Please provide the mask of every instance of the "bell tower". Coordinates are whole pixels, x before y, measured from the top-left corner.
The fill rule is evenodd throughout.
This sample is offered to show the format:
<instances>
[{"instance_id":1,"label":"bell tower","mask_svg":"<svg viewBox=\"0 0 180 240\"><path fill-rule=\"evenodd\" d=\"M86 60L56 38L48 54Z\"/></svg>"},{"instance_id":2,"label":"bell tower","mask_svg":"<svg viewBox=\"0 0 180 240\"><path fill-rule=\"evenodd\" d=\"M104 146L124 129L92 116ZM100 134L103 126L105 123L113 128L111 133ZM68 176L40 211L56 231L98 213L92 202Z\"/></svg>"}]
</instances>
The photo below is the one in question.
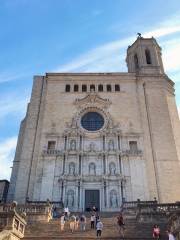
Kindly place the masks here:
<instances>
[{"instance_id":1,"label":"bell tower","mask_svg":"<svg viewBox=\"0 0 180 240\"><path fill-rule=\"evenodd\" d=\"M126 60L128 68L128 72L134 73L133 72L145 74L163 74L164 72L163 64L161 54L161 48L153 37L151 38L143 38L139 32L136 40L132 45L128 47L127 52L127 56Z\"/></svg>"}]
</instances>

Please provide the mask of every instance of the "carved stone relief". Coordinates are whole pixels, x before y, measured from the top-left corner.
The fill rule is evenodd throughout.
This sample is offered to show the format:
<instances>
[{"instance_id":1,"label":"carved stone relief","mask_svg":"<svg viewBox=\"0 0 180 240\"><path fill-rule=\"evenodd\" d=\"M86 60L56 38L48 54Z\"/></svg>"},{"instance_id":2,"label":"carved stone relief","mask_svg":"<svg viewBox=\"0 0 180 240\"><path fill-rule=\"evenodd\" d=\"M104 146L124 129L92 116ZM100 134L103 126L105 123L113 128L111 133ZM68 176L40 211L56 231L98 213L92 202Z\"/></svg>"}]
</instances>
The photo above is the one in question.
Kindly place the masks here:
<instances>
[{"instance_id":1,"label":"carved stone relief","mask_svg":"<svg viewBox=\"0 0 180 240\"><path fill-rule=\"evenodd\" d=\"M69 174L71 175L75 175L75 163L71 162L69 165Z\"/></svg>"},{"instance_id":2,"label":"carved stone relief","mask_svg":"<svg viewBox=\"0 0 180 240\"><path fill-rule=\"evenodd\" d=\"M119 207L118 206L117 194L116 190L111 190L110 195L110 207L115 208Z\"/></svg>"},{"instance_id":3,"label":"carved stone relief","mask_svg":"<svg viewBox=\"0 0 180 240\"><path fill-rule=\"evenodd\" d=\"M96 175L96 167L95 163L90 163L89 166L89 175Z\"/></svg>"},{"instance_id":4,"label":"carved stone relief","mask_svg":"<svg viewBox=\"0 0 180 240\"><path fill-rule=\"evenodd\" d=\"M114 162L111 162L109 165L109 171L110 175L115 175L116 171L116 167Z\"/></svg>"},{"instance_id":5,"label":"carved stone relief","mask_svg":"<svg viewBox=\"0 0 180 240\"><path fill-rule=\"evenodd\" d=\"M113 151L114 149L114 140L112 138L110 141L109 139L108 148L109 151Z\"/></svg>"},{"instance_id":6,"label":"carved stone relief","mask_svg":"<svg viewBox=\"0 0 180 240\"><path fill-rule=\"evenodd\" d=\"M72 190L68 190L67 195L67 206L69 207L73 207L74 205L74 191Z\"/></svg>"},{"instance_id":7,"label":"carved stone relief","mask_svg":"<svg viewBox=\"0 0 180 240\"><path fill-rule=\"evenodd\" d=\"M74 139L70 141L70 150L71 150L75 151L76 149L76 141Z\"/></svg>"}]
</instances>

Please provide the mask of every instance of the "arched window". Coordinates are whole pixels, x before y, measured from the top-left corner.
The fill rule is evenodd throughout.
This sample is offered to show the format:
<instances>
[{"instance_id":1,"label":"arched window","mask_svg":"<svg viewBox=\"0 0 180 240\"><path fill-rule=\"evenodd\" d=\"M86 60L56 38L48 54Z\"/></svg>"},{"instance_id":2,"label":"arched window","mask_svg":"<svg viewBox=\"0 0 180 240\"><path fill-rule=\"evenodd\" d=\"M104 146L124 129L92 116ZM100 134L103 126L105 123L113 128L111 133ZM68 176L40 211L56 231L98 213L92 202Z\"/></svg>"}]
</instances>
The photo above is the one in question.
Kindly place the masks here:
<instances>
[{"instance_id":1,"label":"arched window","mask_svg":"<svg viewBox=\"0 0 180 240\"><path fill-rule=\"evenodd\" d=\"M95 85L90 85L90 91L95 91Z\"/></svg>"},{"instance_id":2,"label":"arched window","mask_svg":"<svg viewBox=\"0 0 180 240\"><path fill-rule=\"evenodd\" d=\"M70 85L68 85L70 84L66 85L65 90L66 92L70 92Z\"/></svg>"},{"instance_id":3,"label":"arched window","mask_svg":"<svg viewBox=\"0 0 180 240\"><path fill-rule=\"evenodd\" d=\"M87 92L87 85L82 85L82 92Z\"/></svg>"},{"instance_id":4,"label":"arched window","mask_svg":"<svg viewBox=\"0 0 180 240\"><path fill-rule=\"evenodd\" d=\"M120 91L120 87L117 83L115 86L115 91Z\"/></svg>"},{"instance_id":5,"label":"arched window","mask_svg":"<svg viewBox=\"0 0 180 240\"><path fill-rule=\"evenodd\" d=\"M99 92L103 92L103 85L101 84L99 85L98 86L98 90Z\"/></svg>"},{"instance_id":6,"label":"arched window","mask_svg":"<svg viewBox=\"0 0 180 240\"><path fill-rule=\"evenodd\" d=\"M138 68L139 70L139 65L138 58L137 54L134 55L134 61L136 71Z\"/></svg>"},{"instance_id":7,"label":"arched window","mask_svg":"<svg viewBox=\"0 0 180 240\"><path fill-rule=\"evenodd\" d=\"M74 85L74 92L78 92L79 88L79 86L78 85Z\"/></svg>"},{"instance_id":8,"label":"arched window","mask_svg":"<svg viewBox=\"0 0 180 240\"><path fill-rule=\"evenodd\" d=\"M145 50L146 62L147 64L151 64L152 63L151 59L151 55L149 49L147 49Z\"/></svg>"},{"instance_id":9,"label":"arched window","mask_svg":"<svg viewBox=\"0 0 180 240\"><path fill-rule=\"evenodd\" d=\"M111 85L108 84L107 87L107 91L110 92L111 92Z\"/></svg>"}]
</instances>

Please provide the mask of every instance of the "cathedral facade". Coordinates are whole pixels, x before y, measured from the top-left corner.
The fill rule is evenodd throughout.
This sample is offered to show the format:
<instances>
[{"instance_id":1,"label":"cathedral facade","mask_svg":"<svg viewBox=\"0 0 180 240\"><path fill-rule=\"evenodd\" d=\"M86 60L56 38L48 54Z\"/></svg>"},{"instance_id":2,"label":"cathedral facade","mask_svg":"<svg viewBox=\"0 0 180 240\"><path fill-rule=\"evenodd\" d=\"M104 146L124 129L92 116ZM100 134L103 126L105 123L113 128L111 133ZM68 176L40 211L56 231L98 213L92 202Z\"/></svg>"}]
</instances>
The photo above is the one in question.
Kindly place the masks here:
<instances>
[{"instance_id":1,"label":"cathedral facade","mask_svg":"<svg viewBox=\"0 0 180 240\"><path fill-rule=\"evenodd\" d=\"M73 211L80 211L90 209L94 204L100 211L117 211L121 205L123 201L152 200L156 197L161 202L174 202L180 200L180 126L174 94L174 84L164 72L161 54L161 49L154 38L143 38L139 36L135 42L127 49L127 63L128 73L48 73L44 76L35 76L31 98L25 118L21 124L12 172L8 200L16 200L20 203L24 203L27 199L31 201L61 201Z\"/></svg>"}]
</instances>

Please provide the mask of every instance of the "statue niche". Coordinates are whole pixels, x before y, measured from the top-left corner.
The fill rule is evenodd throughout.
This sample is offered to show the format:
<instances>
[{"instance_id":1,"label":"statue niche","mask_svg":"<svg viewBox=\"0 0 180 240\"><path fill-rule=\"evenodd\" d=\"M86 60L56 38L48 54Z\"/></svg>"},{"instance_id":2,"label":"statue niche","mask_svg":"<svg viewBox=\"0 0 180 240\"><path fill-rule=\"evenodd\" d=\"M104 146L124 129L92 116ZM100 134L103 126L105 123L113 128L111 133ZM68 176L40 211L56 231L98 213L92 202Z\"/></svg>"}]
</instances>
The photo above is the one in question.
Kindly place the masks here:
<instances>
[{"instance_id":1,"label":"statue niche","mask_svg":"<svg viewBox=\"0 0 180 240\"><path fill-rule=\"evenodd\" d=\"M114 142L112 139L110 141L109 139L108 148L109 151L113 151L114 149Z\"/></svg>"},{"instance_id":2,"label":"statue niche","mask_svg":"<svg viewBox=\"0 0 180 240\"><path fill-rule=\"evenodd\" d=\"M96 167L94 163L90 163L89 166L89 175L96 175Z\"/></svg>"},{"instance_id":3,"label":"statue niche","mask_svg":"<svg viewBox=\"0 0 180 240\"><path fill-rule=\"evenodd\" d=\"M118 203L117 194L116 190L111 190L110 195L110 207L115 208L119 207L118 206Z\"/></svg>"},{"instance_id":4,"label":"statue niche","mask_svg":"<svg viewBox=\"0 0 180 240\"><path fill-rule=\"evenodd\" d=\"M76 149L76 141L74 139L70 141L70 150L75 151Z\"/></svg>"},{"instance_id":5,"label":"statue niche","mask_svg":"<svg viewBox=\"0 0 180 240\"><path fill-rule=\"evenodd\" d=\"M74 191L72 190L68 190L67 195L67 206L70 207L74 207Z\"/></svg>"},{"instance_id":6,"label":"statue niche","mask_svg":"<svg viewBox=\"0 0 180 240\"><path fill-rule=\"evenodd\" d=\"M116 167L114 162L111 162L109 165L109 171L110 175L115 175L116 171Z\"/></svg>"},{"instance_id":7,"label":"statue niche","mask_svg":"<svg viewBox=\"0 0 180 240\"><path fill-rule=\"evenodd\" d=\"M75 175L75 163L71 162L69 165L69 175Z\"/></svg>"}]
</instances>

